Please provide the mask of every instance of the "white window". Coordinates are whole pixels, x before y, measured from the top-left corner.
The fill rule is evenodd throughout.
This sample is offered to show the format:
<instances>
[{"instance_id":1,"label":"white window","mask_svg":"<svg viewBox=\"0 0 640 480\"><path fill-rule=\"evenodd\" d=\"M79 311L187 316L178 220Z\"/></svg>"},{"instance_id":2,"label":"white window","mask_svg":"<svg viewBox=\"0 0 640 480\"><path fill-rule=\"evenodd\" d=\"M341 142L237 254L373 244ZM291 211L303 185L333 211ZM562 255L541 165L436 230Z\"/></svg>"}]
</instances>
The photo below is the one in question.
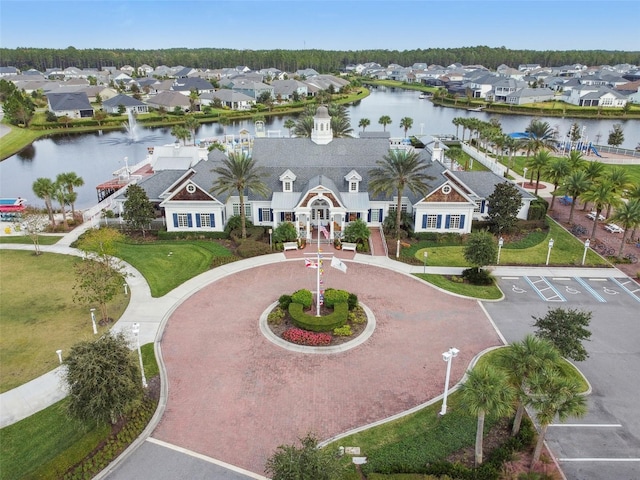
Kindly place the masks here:
<instances>
[{"instance_id":1,"label":"white window","mask_svg":"<svg viewBox=\"0 0 640 480\"><path fill-rule=\"evenodd\" d=\"M286 192L292 192L292 182L287 180L283 182L283 191Z\"/></svg>"},{"instance_id":2,"label":"white window","mask_svg":"<svg viewBox=\"0 0 640 480\"><path fill-rule=\"evenodd\" d=\"M380 214L379 216L380 210L376 208L371 210L371 222L379 222L380 220Z\"/></svg>"},{"instance_id":3,"label":"white window","mask_svg":"<svg viewBox=\"0 0 640 480\"><path fill-rule=\"evenodd\" d=\"M195 193L196 189L195 185L191 184L188 184L186 188L187 192L191 194Z\"/></svg>"},{"instance_id":4,"label":"white window","mask_svg":"<svg viewBox=\"0 0 640 480\"><path fill-rule=\"evenodd\" d=\"M265 222L271 222L272 220L271 213L271 209L269 208L263 208L261 209L262 221Z\"/></svg>"},{"instance_id":5,"label":"white window","mask_svg":"<svg viewBox=\"0 0 640 480\"><path fill-rule=\"evenodd\" d=\"M483 201L479 200L475 202L474 212L476 213L480 213L481 212L481 208L482 202Z\"/></svg>"},{"instance_id":6,"label":"white window","mask_svg":"<svg viewBox=\"0 0 640 480\"><path fill-rule=\"evenodd\" d=\"M240 204L238 203L234 203L233 206L233 215L240 215ZM251 205L246 203L245 204L245 216L247 217L251 217Z\"/></svg>"},{"instance_id":7,"label":"white window","mask_svg":"<svg viewBox=\"0 0 640 480\"><path fill-rule=\"evenodd\" d=\"M428 215L427 218L427 223L426 227L430 229L434 229L437 228L437 215Z\"/></svg>"},{"instance_id":8,"label":"white window","mask_svg":"<svg viewBox=\"0 0 640 480\"><path fill-rule=\"evenodd\" d=\"M178 223L178 227L188 227L188 214L184 213L178 213L177 216Z\"/></svg>"},{"instance_id":9,"label":"white window","mask_svg":"<svg viewBox=\"0 0 640 480\"><path fill-rule=\"evenodd\" d=\"M201 213L200 216L200 223L202 228L210 228L211 226L211 221L210 214L208 213Z\"/></svg>"},{"instance_id":10,"label":"white window","mask_svg":"<svg viewBox=\"0 0 640 480\"><path fill-rule=\"evenodd\" d=\"M358 190L358 182L354 181L351 181L350 184L350 192L357 192Z\"/></svg>"},{"instance_id":11,"label":"white window","mask_svg":"<svg viewBox=\"0 0 640 480\"><path fill-rule=\"evenodd\" d=\"M460 228L460 224L461 216L459 215L451 215L450 218L449 228L452 229L458 229Z\"/></svg>"}]
</instances>

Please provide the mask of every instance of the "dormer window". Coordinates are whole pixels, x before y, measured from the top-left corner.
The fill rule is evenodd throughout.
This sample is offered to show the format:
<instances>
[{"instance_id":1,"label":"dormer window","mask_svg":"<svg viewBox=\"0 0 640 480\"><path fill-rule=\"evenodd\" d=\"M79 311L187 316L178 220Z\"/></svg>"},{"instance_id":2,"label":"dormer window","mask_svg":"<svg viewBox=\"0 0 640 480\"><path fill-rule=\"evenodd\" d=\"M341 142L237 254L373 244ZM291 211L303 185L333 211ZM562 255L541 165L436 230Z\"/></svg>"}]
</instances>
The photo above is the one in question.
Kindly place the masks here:
<instances>
[{"instance_id":1,"label":"dormer window","mask_svg":"<svg viewBox=\"0 0 640 480\"><path fill-rule=\"evenodd\" d=\"M293 184L296 179L296 175L288 169L278 178L282 183L283 192L287 192L288 193L293 192Z\"/></svg>"},{"instance_id":2,"label":"dormer window","mask_svg":"<svg viewBox=\"0 0 640 480\"><path fill-rule=\"evenodd\" d=\"M358 182L356 181L351 181L349 185L349 191L352 192L357 192L358 190Z\"/></svg>"},{"instance_id":3,"label":"dormer window","mask_svg":"<svg viewBox=\"0 0 640 480\"><path fill-rule=\"evenodd\" d=\"M283 182L283 192L291 192L292 190L292 182L288 180L287 180Z\"/></svg>"},{"instance_id":4,"label":"dormer window","mask_svg":"<svg viewBox=\"0 0 640 480\"><path fill-rule=\"evenodd\" d=\"M351 170L344 178L348 185L348 191L351 193L355 193L359 192L359 184L362 180L362 178L355 170Z\"/></svg>"}]
</instances>

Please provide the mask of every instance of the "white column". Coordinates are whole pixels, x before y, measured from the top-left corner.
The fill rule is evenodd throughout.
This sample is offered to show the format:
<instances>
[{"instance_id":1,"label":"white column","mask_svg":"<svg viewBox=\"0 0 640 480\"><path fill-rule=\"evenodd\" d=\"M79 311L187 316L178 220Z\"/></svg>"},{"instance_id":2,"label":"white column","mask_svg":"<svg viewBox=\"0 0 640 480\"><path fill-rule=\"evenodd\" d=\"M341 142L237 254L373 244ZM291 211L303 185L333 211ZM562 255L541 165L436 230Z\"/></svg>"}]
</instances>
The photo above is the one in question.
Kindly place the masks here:
<instances>
[{"instance_id":1,"label":"white column","mask_svg":"<svg viewBox=\"0 0 640 480\"><path fill-rule=\"evenodd\" d=\"M294 220L296 232L297 239L298 238L300 237L299 218L298 213L294 213Z\"/></svg>"},{"instance_id":2,"label":"white column","mask_svg":"<svg viewBox=\"0 0 640 480\"><path fill-rule=\"evenodd\" d=\"M306 214L306 225L307 239L310 240L311 240L312 236L311 231L311 214L310 212Z\"/></svg>"},{"instance_id":3,"label":"white column","mask_svg":"<svg viewBox=\"0 0 640 480\"><path fill-rule=\"evenodd\" d=\"M346 213L344 213L342 214L341 223L341 233L343 233L345 228L345 223Z\"/></svg>"},{"instance_id":4,"label":"white column","mask_svg":"<svg viewBox=\"0 0 640 480\"><path fill-rule=\"evenodd\" d=\"M329 217L330 227L330 231L329 229L330 235L330 240L333 240L334 238L334 214L332 213L330 213Z\"/></svg>"}]
</instances>

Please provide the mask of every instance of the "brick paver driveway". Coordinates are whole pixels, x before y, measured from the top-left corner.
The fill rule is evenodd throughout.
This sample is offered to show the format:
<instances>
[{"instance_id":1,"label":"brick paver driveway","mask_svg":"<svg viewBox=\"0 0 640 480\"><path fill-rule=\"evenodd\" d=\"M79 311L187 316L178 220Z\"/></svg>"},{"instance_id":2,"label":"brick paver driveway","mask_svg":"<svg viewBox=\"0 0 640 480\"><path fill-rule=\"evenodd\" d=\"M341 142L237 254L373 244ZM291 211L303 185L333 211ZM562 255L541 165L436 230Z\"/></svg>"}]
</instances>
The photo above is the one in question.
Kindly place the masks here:
<instances>
[{"instance_id":1,"label":"brick paver driveway","mask_svg":"<svg viewBox=\"0 0 640 480\"><path fill-rule=\"evenodd\" d=\"M347 275L327 266L325 270L325 287L343 288L356 293L361 301L371 308L377 318L377 327L371 338L362 345L344 353L325 355L293 353L271 343L261 335L257 324L260 314L283 293L290 293L300 288L315 289L315 271L304 267L302 260L259 267L229 276L204 288L181 305L170 318L161 343L169 381L169 398L163 419L151 436L257 473L263 473L265 461L281 443L292 443L310 430L325 439L416 406L442 393L446 367L440 355L453 345L462 351L452 366L451 385L460 379L472 358L485 348L500 344L499 338L477 302L444 294L408 276L380 268L350 263Z\"/></svg>"}]
</instances>

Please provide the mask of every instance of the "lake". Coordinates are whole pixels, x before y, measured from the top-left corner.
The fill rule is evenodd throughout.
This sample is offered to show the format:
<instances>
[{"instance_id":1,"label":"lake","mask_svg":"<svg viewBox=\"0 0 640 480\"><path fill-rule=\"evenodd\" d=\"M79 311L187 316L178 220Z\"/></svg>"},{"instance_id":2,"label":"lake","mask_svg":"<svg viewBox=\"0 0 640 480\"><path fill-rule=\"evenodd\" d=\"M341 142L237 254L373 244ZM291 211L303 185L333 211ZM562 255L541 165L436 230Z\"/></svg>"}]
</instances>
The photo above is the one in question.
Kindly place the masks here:
<instances>
[{"instance_id":1,"label":"lake","mask_svg":"<svg viewBox=\"0 0 640 480\"><path fill-rule=\"evenodd\" d=\"M172 143L176 140L170 135L170 128L147 129L138 127L136 140L132 141L128 132L124 130L113 132L67 135L38 140L21 152L0 162L0 197L24 197L33 205L44 205L33 194L31 187L37 177L55 178L58 173L73 171L84 179L85 185L77 189L78 195L76 207L80 209L87 208L97 203L96 185L112 178L112 173L125 165L126 156L129 167L143 160L149 146ZM394 137L404 137L404 130L398 126L402 117L413 118L413 126L408 135L455 134L456 129L451 120L456 117L473 117L486 121L494 117L500 120L504 133L524 131L532 117L513 115L500 115L434 106L429 100L418 99L419 92L395 89L380 88L372 90L371 96L347 108L355 136L363 129L357 127L360 119L367 118L371 121L367 131L379 131L383 129L377 120L384 115L390 116L392 123L385 128ZM614 123L622 123L626 142L621 147L632 149L640 142L640 120L585 120L536 117L546 121L565 135L574 122L585 128L585 136L595 143L605 144ZM224 130L217 124L202 125L197 132L197 139L220 137L225 133L236 134L243 129L254 132L253 121L245 120L230 124ZM288 116L269 117L264 125L270 135L289 136L283 125Z\"/></svg>"}]
</instances>

